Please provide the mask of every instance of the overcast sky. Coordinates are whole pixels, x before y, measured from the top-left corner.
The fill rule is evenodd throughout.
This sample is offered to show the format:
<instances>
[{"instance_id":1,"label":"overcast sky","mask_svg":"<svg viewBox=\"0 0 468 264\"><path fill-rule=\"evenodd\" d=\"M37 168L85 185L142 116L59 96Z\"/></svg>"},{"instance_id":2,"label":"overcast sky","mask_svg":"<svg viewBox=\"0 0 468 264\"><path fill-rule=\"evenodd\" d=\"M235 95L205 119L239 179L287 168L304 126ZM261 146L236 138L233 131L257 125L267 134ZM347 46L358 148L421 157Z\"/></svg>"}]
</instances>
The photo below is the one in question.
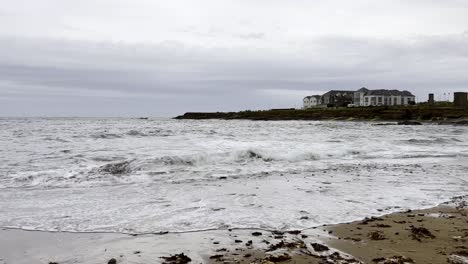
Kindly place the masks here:
<instances>
[{"instance_id":1,"label":"overcast sky","mask_svg":"<svg viewBox=\"0 0 468 264\"><path fill-rule=\"evenodd\" d=\"M370 89L403 89L411 91L421 100L426 100L428 92L436 92L436 99L445 93L468 90L468 1L462 0L257 0L0 0L0 116L172 116L188 111L218 111L288 107L300 107L304 96L324 92L331 89L354 90L364 86Z\"/></svg>"}]
</instances>

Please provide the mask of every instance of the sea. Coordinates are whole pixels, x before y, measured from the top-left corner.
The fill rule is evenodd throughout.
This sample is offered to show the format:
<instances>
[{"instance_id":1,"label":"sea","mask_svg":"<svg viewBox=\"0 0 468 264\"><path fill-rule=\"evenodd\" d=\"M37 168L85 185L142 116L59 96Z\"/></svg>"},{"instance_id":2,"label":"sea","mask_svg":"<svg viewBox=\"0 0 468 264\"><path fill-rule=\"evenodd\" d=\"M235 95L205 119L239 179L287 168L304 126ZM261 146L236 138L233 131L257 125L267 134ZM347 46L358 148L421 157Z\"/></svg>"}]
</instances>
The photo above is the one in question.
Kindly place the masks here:
<instances>
[{"instance_id":1,"label":"sea","mask_svg":"<svg viewBox=\"0 0 468 264\"><path fill-rule=\"evenodd\" d=\"M468 194L468 127L428 124L417 126L403 126L373 122L321 121L176 120L158 118L1 118L0 123L0 227L48 231L129 233L134 234L195 231L238 228L256 228L270 230L300 230L327 224L340 223L402 210L432 207L457 196Z\"/></svg>"}]
</instances>

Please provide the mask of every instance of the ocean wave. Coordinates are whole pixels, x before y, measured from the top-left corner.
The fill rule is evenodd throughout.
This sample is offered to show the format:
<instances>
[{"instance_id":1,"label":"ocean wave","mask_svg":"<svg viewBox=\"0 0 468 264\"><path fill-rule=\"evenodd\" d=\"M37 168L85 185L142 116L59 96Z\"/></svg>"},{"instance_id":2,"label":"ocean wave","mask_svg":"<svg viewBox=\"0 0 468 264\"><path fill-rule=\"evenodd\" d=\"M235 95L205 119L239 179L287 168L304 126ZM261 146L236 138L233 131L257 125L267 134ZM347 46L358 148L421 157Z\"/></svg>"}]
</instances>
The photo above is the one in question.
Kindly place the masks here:
<instances>
[{"instance_id":1,"label":"ocean wave","mask_svg":"<svg viewBox=\"0 0 468 264\"><path fill-rule=\"evenodd\" d=\"M173 135L172 131L168 130L163 130L159 129L144 131L146 130L139 130L133 129L123 133L98 133L90 135L91 138L98 139L110 139L123 138L128 136L133 137L152 137L150 136L159 137L167 137Z\"/></svg>"},{"instance_id":2,"label":"ocean wave","mask_svg":"<svg viewBox=\"0 0 468 264\"><path fill-rule=\"evenodd\" d=\"M447 143L449 140L443 138L429 139L422 139L410 138L412 139L402 140L402 141L406 143L415 144L424 144L422 145L429 144L436 144Z\"/></svg>"},{"instance_id":3,"label":"ocean wave","mask_svg":"<svg viewBox=\"0 0 468 264\"><path fill-rule=\"evenodd\" d=\"M111 139L120 138L123 136L113 133L99 133L97 134L93 134L92 133L91 138L98 139Z\"/></svg>"},{"instance_id":4,"label":"ocean wave","mask_svg":"<svg viewBox=\"0 0 468 264\"><path fill-rule=\"evenodd\" d=\"M102 166L97 169L98 172L106 174L119 175L127 174L127 173L131 172L131 166L130 168L131 161L121 161L123 162L119 162L106 164Z\"/></svg>"},{"instance_id":5,"label":"ocean wave","mask_svg":"<svg viewBox=\"0 0 468 264\"><path fill-rule=\"evenodd\" d=\"M240 162L242 162L250 160L261 160L265 162L270 162L274 160L272 157L268 157L263 154L260 153L249 149L249 150L237 152L236 155L235 161Z\"/></svg>"},{"instance_id":6,"label":"ocean wave","mask_svg":"<svg viewBox=\"0 0 468 264\"><path fill-rule=\"evenodd\" d=\"M126 134L130 136L140 136L145 137L143 136L148 136L147 134L142 132L138 130L131 130L126 133Z\"/></svg>"}]
</instances>

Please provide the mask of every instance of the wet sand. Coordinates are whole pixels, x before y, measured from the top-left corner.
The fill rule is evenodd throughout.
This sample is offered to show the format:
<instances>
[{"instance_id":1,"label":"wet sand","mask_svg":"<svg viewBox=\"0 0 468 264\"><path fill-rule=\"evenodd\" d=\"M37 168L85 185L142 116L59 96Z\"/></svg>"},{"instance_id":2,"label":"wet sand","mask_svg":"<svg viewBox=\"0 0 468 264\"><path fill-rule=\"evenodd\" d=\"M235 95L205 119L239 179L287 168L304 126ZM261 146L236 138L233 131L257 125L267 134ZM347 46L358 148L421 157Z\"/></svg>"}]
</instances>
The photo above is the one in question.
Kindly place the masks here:
<instances>
[{"instance_id":1,"label":"wet sand","mask_svg":"<svg viewBox=\"0 0 468 264\"><path fill-rule=\"evenodd\" d=\"M364 219L356 222L318 227L300 231L285 232L261 230L219 230L177 234L131 235L122 234L41 232L10 229L0 229L0 263L114 263L156 263L194 263L416 263L468 263L468 209L466 198L453 200L451 204L446 204L430 209L408 211Z\"/></svg>"},{"instance_id":2,"label":"wet sand","mask_svg":"<svg viewBox=\"0 0 468 264\"><path fill-rule=\"evenodd\" d=\"M383 259L394 257L406 258L408 263L412 263L410 260L416 263L446 263L449 256L453 254L468 256L468 210L464 208L456 208L445 206L441 206L431 209L410 211L388 215L381 217L367 219L347 224L328 227L338 239L331 240L328 244L333 247L338 248L355 256L367 263L384 262Z\"/></svg>"}]
</instances>

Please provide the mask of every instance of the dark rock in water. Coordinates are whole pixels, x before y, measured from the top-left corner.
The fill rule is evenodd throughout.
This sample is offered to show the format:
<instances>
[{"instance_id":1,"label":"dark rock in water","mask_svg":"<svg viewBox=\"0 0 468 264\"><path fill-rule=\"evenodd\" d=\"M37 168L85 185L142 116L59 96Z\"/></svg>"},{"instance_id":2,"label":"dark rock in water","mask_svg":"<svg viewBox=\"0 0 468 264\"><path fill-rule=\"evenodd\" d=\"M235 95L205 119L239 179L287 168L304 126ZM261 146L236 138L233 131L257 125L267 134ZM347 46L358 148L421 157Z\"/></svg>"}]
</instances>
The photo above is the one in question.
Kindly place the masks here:
<instances>
[{"instance_id":1,"label":"dark rock in water","mask_svg":"<svg viewBox=\"0 0 468 264\"><path fill-rule=\"evenodd\" d=\"M172 264L183 264L191 262L191 259L183 253L179 253L181 254L172 255L169 257L160 257L165 260L164 261L163 263Z\"/></svg>"},{"instance_id":2,"label":"dark rock in water","mask_svg":"<svg viewBox=\"0 0 468 264\"><path fill-rule=\"evenodd\" d=\"M253 241L251 240L249 240L245 245L248 247L252 245Z\"/></svg>"},{"instance_id":3,"label":"dark rock in water","mask_svg":"<svg viewBox=\"0 0 468 264\"><path fill-rule=\"evenodd\" d=\"M327 251L330 249L326 246L318 243L311 243L311 245L316 252L320 252Z\"/></svg>"},{"instance_id":4,"label":"dark rock in water","mask_svg":"<svg viewBox=\"0 0 468 264\"><path fill-rule=\"evenodd\" d=\"M258 159L262 160L266 162L269 162L273 160L270 158L266 158L262 156L262 155L251 150L248 150L246 154L246 157L250 159Z\"/></svg>"},{"instance_id":5,"label":"dark rock in water","mask_svg":"<svg viewBox=\"0 0 468 264\"><path fill-rule=\"evenodd\" d=\"M116 264L117 262L115 258L111 258L108 262L108 264Z\"/></svg>"},{"instance_id":6,"label":"dark rock in water","mask_svg":"<svg viewBox=\"0 0 468 264\"><path fill-rule=\"evenodd\" d=\"M236 238L235 243L242 243L244 241L240 240L237 240Z\"/></svg>"},{"instance_id":7,"label":"dark rock in water","mask_svg":"<svg viewBox=\"0 0 468 264\"><path fill-rule=\"evenodd\" d=\"M468 120L462 120L454 122L456 126L457 125L468 125Z\"/></svg>"},{"instance_id":8,"label":"dark rock in water","mask_svg":"<svg viewBox=\"0 0 468 264\"><path fill-rule=\"evenodd\" d=\"M130 172L130 162L128 161L124 161L122 162L107 164L105 165L100 167L98 170L103 173L106 173L114 175L118 175L125 174Z\"/></svg>"},{"instance_id":9,"label":"dark rock in water","mask_svg":"<svg viewBox=\"0 0 468 264\"><path fill-rule=\"evenodd\" d=\"M252 235L255 236L260 236L263 234L260 232L253 232Z\"/></svg>"},{"instance_id":10,"label":"dark rock in water","mask_svg":"<svg viewBox=\"0 0 468 264\"><path fill-rule=\"evenodd\" d=\"M301 233L301 231L297 230L293 230L286 232L293 235L297 235Z\"/></svg>"},{"instance_id":11,"label":"dark rock in water","mask_svg":"<svg viewBox=\"0 0 468 264\"><path fill-rule=\"evenodd\" d=\"M417 121L414 121L406 120L404 121L398 122L398 125L422 125L422 123Z\"/></svg>"},{"instance_id":12,"label":"dark rock in water","mask_svg":"<svg viewBox=\"0 0 468 264\"><path fill-rule=\"evenodd\" d=\"M56 262L49 262L49 264L59 264ZM0 260L1 260L1 259L0 258Z\"/></svg>"},{"instance_id":13,"label":"dark rock in water","mask_svg":"<svg viewBox=\"0 0 468 264\"><path fill-rule=\"evenodd\" d=\"M385 126L396 125L396 123L377 123L372 125L376 126Z\"/></svg>"},{"instance_id":14,"label":"dark rock in water","mask_svg":"<svg viewBox=\"0 0 468 264\"><path fill-rule=\"evenodd\" d=\"M464 119L460 120L446 120L438 122L439 125L459 125L461 126L468 125L468 119Z\"/></svg>"}]
</instances>

